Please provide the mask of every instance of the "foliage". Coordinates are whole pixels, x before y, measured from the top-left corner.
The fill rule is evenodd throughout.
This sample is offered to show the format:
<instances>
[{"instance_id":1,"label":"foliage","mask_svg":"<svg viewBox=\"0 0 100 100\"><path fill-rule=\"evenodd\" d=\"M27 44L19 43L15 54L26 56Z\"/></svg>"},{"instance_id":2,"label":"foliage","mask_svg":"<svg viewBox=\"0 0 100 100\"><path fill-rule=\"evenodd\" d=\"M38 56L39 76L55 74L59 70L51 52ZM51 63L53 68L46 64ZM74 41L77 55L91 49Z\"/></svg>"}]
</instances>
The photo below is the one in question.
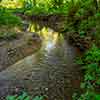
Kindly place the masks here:
<instances>
[{"instance_id":1,"label":"foliage","mask_svg":"<svg viewBox=\"0 0 100 100\"><path fill-rule=\"evenodd\" d=\"M95 15L99 15L99 12L97 12L96 8L93 2L95 0L70 0L70 1L66 3L68 3L67 12L67 16L68 16L66 21L65 23L65 27L64 29L65 35L67 31L71 33L79 33L79 37L80 36L80 32L84 32L83 31L90 36L93 36L94 38L94 35L97 36L98 39L96 40L99 41L100 39L100 38L98 38L100 32L100 28L99 28L100 26L99 21L100 23L100 18L99 18ZM98 37L97 35L98 32Z\"/></svg>"},{"instance_id":2,"label":"foliage","mask_svg":"<svg viewBox=\"0 0 100 100\"><path fill-rule=\"evenodd\" d=\"M4 33L0 33L0 40L3 40L1 39L5 40L9 40L13 39L17 37L17 33L11 32L10 33L8 32Z\"/></svg>"},{"instance_id":3,"label":"foliage","mask_svg":"<svg viewBox=\"0 0 100 100\"><path fill-rule=\"evenodd\" d=\"M8 10L6 8L2 8L1 6L0 11L0 24L1 26L4 25L11 27L17 26L21 25L21 19L18 17L14 15Z\"/></svg>"},{"instance_id":4,"label":"foliage","mask_svg":"<svg viewBox=\"0 0 100 100\"><path fill-rule=\"evenodd\" d=\"M81 21L79 28L79 30L83 31L83 29L86 33L87 32L93 28L97 27L96 26L96 21L94 20L96 20L95 16L92 16L88 17L88 19L85 19Z\"/></svg>"},{"instance_id":5,"label":"foliage","mask_svg":"<svg viewBox=\"0 0 100 100\"><path fill-rule=\"evenodd\" d=\"M11 6L14 6L15 10L17 8L22 8L20 7L24 8L24 9L23 13L27 11L33 12L31 14L35 13L38 14L36 13L41 14L52 14L50 13L56 14L54 13L67 14L68 12L68 16L69 15L73 14L78 13L78 15L84 15L84 13L95 12L96 8L96 5L94 4L94 0L44 0L46 1L42 0L2 0L1 5L5 7L12 8ZM91 6L88 6L89 5Z\"/></svg>"},{"instance_id":6,"label":"foliage","mask_svg":"<svg viewBox=\"0 0 100 100\"><path fill-rule=\"evenodd\" d=\"M100 41L100 22L99 24L100 20L100 12L99 12L95 14L96 20L95 19L96 23L96 43L99 47Z\"/></svg>"},{"instance_id":7,"label":"foliage","mask_svg":"<svg viewBox=\"0 0 100 100\"><path fill-rule=\"evenodd\" d=\"M0 0L0 5L7 8L16 8L16 7L20 8L21 7L23 2L22 1L24 0Z\"/></svg>"},{"instance_id":8,"label":"foliage","mask_svg":"<svg viewBox=\"0 0 100 100\"><path fill-rule=\"evenodd\" d=\"M29 99L34 100L45 100L44 96L36 96L35 98L31 98L26 92L23 92L23 94L19 96L14 95L16 96L8 96L7 95L6 100L31 100Z\"/></svg>"},{"instance_id":9,"label":"foliage","mask_svg":"<svg viewBox=\"0 0 100 100\"><path fill-rule=\"evenodd\" d=\"M74 97L73 95L73 100L100 100L100 94L96 94L96 93L89 91L87 91L78 98L77 93Z\"/></svg>"},{"instance_id":10,"label":"foliage","mask_svg":"<svg viewBox=\"0 0 100 100\"><path fill-rule=\"evenodd\" d=\"M78 100L99 100L100 94L97 94L96 91L97 88L95 88L100 86L100 49L98 48L94 45L93 45L91 49L90 47L90 50L86 52L83 56L83 57L77 59L77 63L83 66L84 76L84 80L81 84L81 89L82 87L85 91L79 98Z\"/></svg>"},{"instance_id":11,"label":"foliage","mask_svg":"<svg viewBox=\"0 0 100 100\"><path fill-rule=\"evenodd\" d=\"M54 13L59 14L59 13L62 14L66 14L67 10L67 5L66 0L44 0L46 1L42 0L12 0L14 1L10 0L5 2L8 2L9 6L10 4L9 5L9 1L12 2L16 1L16 3L21 2L22 3L22 7L20 7L16 4L14 4L15 6L13 7L16 7L12 9L16 9L15 10L19 8L19 9L22 8L23 9L23 13L27 15L30 14L28 15L39 14L56 14ZM2 4L4 2L1 2L1 5L3 5L5 8L7 5L4 6L4 4ZM12 8L10 6L8 8Z\"/></svg>"},{"instance_id":12,"label":"foliage","mask_svg":"<svg viewBox=\"0 0 100 100\"><path fill-rule=\"evenodd\" d=\"M0 34L0 40L3 40L1 39L5 40L9 40L13 39L17 37L17 34L14 30L15 27L21 27L22 26L21 21L22 20L18 17L12 14L10 10L6 8L2 7L0 9L0 27L1 25Z\"/></svg>"}]
</instances>

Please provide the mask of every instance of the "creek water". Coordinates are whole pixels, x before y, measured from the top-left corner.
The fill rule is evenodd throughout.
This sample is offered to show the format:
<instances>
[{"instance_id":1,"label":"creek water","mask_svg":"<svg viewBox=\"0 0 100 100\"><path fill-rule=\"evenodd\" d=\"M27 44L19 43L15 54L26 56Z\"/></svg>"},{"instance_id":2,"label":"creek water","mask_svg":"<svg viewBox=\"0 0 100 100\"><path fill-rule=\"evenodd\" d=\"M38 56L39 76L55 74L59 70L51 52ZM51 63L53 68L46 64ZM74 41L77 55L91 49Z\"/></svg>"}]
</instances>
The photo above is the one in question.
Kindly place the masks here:
<instances>
[{"instance_id":1,"label":"creek water","mask_svg":"<svg viewBox=\"0 0 100 100\"><path fill-rule=\"evenodd\" d=\"M48 100L71 100L71 98L73 91L76 91L79 87L79 81L77 80L80 80L80 71L78 66L74 63L74 59L76 55L76 51L74 47L68 44L68 43L61 34L58 33L53 31L53 30L48 28L48 29L45 28L38 32L38 33L42 39L42 42L41 49L40 49L35 53L30 56L28 56L12 65L6 69L1 72L0 73L0 100L2 100L3 96L4 96L16 93L20 91L27 91L32 95L34 96L39 95L44 95L48 96Z\"/></svg>"}]
</instances>

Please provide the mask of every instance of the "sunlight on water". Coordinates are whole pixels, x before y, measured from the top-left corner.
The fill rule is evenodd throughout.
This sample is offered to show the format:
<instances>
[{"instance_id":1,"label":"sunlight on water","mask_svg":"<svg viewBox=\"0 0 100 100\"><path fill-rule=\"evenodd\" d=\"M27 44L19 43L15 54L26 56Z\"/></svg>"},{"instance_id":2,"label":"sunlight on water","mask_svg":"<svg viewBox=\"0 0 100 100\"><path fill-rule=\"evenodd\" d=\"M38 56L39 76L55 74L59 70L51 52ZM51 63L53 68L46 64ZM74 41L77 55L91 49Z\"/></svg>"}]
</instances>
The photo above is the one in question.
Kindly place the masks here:
<instances>
[{"instance_id":1,"label":"sunlight on water","mask_svg":"<svg viewBox=\"0 0 100 100\"><path fill-rule=\"evenodd\" d=\"M53 32L52 35L50 31L50 34L48 31L48 38L45 42L45 51L46 49L49 53L51 49L52 51L53 47L54 49L57 42L58 38L58 33Z\"/></svg>"},{"instance_id":2,"label":"sunlight on water","mask_svg":"<svg viewBox=\"0 0 100 100\"><path fill-rule=\"evenodd\" d=\"M55 46L59 40L58 41L59 33L55 32L53 32L55 31L49 28L45 27L44 27L40 30L39 24L38 26L36 23L30 23L28 28L27 31L32 32L34 32L38 34L42 37L42 44L44 45L42 45L45 50L49 53L51 50L55 48ZM61 36L60 35L60 37L61 37Z\"/></svg>"},{"instance_id":3,"label":"sunlight on water","mask_svg":"<svg viewBox=\"0 0 100 100\"><path fill-rule=\"evenodd\" d=\"M54 49L56 44L58 40L58 33L53 31L52 29L44 27L41 31L41 34L43 38L43 49L44 47L46 51L49 52L53 49Z\"/></svg>"}]
</instances>

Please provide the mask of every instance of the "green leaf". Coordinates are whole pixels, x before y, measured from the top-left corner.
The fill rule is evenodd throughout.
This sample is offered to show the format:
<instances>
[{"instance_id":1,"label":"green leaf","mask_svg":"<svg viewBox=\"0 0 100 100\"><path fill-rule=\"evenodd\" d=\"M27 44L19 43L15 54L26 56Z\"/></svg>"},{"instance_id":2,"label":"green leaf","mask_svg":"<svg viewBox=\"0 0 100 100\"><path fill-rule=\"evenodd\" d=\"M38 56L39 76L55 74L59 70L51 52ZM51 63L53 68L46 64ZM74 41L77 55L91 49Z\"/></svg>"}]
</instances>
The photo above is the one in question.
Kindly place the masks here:
<instances>
[{"instance_id":1,"label":"green leaf","mask_svg":"<svg viewBox=\"0 0 100 100\"><path fill-rule=\"evenodd\" d=\"M100 100L100 94L96 94L95 96L95 100Z\"/></svg>"},{"instance_id":2,"label":"green leaf","mask_svg":"<svg viewBox=\"0 0 100 100\"><path fill-rule=\"evenodd\" d=\"M99 86L100 84L100 79L97 79L96 82Z\"/></svg>"},{"instance_id":3,"label":"green leaf","mask_svg":"<svg viewBox=\"0 0 100 100\"><path fill-rule=\"evenodd\" d=\"M16 96L7 96L6 100L16 100Z\"/></svg>"},{"instance_id":4,"label":"green leaf","mask_svg":"<svg viewBox=\"0 0 100 100\"><path fill-rule=\"evenodd\" d=\"M28 96L24 99L22 100L30 100L30 96Z\"/></svg>"},{"instance_id":5,"label":"green leaf","mask_svg":"<svg viewBox=\"0 0 100 100\"><path fill-rule=\"evenodd\" d=\"M85 37L86 33L83 31L82 31L78 34L80 34L80 37Z\"/></svg>"},{"instance_id":6,"label":"green leaf","mask_svg":"<svg viewBox=\"0 0 100 100\"><path fill-rule=\"evenodd\" d=\"M42 96L37 96L32 100L44 100L44 97Z\"/></svg>"},{"instance_id":7,"label":"green leaf","mask_svg":"<svg viewBox=\"0 0 100 100\"><path fill-rule=\"evenodd\" d=\"M85 81L90 80L95 80L95 77L87 73L85 76Z\"/></svg>"}]
</instances>

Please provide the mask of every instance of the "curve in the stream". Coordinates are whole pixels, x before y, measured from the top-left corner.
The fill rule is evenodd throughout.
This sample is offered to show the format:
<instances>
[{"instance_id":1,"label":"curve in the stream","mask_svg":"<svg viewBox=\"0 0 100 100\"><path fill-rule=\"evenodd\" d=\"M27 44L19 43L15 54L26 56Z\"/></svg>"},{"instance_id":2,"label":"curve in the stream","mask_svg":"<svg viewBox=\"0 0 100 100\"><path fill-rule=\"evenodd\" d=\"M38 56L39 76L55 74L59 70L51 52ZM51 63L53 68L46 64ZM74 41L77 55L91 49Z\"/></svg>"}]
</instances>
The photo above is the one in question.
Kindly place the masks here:
<instances>
[{"instance_id":1,"label":"curve in the stream","mask_svg":"<svg viewBox=\"0 0 100 100\"><path fill-rule=\"evenodd\" d=\"M70 100L71 95L73 90L79 88L77 85L77 80L80 80L80 76L79 75L80 71L78 67L74 62L74 59L76 55L75 49L71 46L64 40L62 35L60 35L56 32L49 30L49 31L42 34L43 40L42 46L40 50L34 54L23 59L19 61L13 65L9 67L5 70L1 72L0 73L0 95L1 99L0 100L4 97L3 96L17 92L24 88L25 89L31 94L34 96L37 95L43 94L47 95L49 99L47 100ZM76 82L76 86L75 84L73 85L74 80Z\"/></svg>"}]
</instances>

